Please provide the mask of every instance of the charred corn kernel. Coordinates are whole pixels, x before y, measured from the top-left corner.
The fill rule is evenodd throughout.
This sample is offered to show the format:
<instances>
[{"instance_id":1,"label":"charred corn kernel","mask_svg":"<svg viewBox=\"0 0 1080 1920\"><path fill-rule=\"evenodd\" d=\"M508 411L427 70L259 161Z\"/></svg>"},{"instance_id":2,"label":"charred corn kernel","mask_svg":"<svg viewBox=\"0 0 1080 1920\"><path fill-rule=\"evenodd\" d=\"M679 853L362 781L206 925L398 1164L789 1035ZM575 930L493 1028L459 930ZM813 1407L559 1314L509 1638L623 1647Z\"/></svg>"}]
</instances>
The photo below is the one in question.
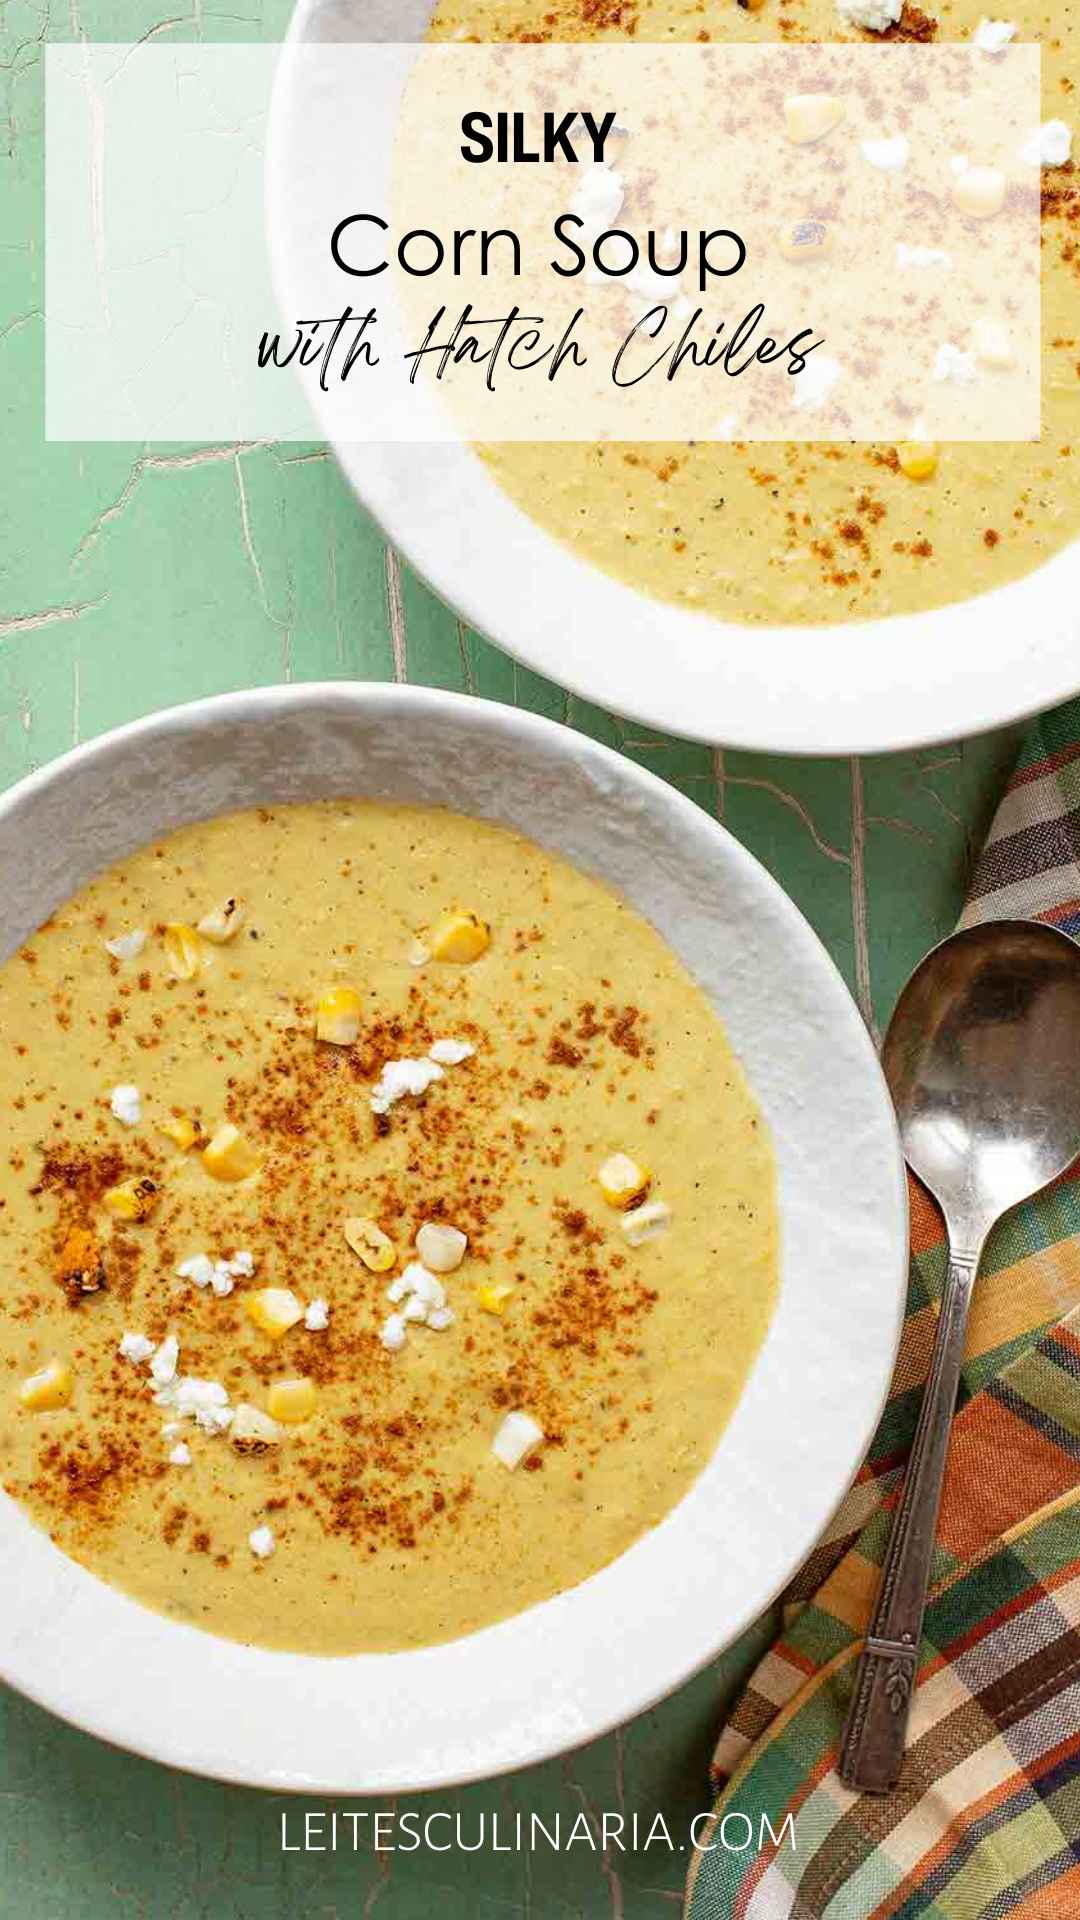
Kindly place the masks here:
<instances>
[{"instance_id":1,"label":"charred corn kernel","mask_svg":"<svg viewBox=\"0 0 1080 1920\"><path fill-rule=\"evenodd\" d=\"M303 1307L293 1292L286 1288L267 1287L246 1294L244 1298L245 1311L254 1325L272 1339L279 1339L303 1318Z\"/></svg>"},{"instance_id":2,"label":"charred corn kernel","mask_svg":"<svg viewBox=\"0 0 1080 1920\"><path fill-rule=\"evenodd\" d=\"M197 932L205 938L215 944L223 944L231 940L246 922L246 907L240 899L231 895L217 903L197 922Z\"/></svg>"},{"instance_id":3,"label":"charred corn kernel","mask_svg":"<svg viewBox=\"0 0 1080 1920\"><path fill-rule=\"evenodd\" d=\"M76 1226L70 1230L61 1248L57 1262L57 1278L73 1303L105 1289L106 1278L99 1245L94 1233L86 1227Z\"/></svg>"},{"instance_id":4,"label":"charred corn kernel","mask_svg":"<svg viewBox=\"0 0 1080 1920\"><path fill-rule=\"evenodd\" d=\"M244 1140L236 1126L225 1122L215 1133L203 1151L202 1158L207 1171L218 1180L231 1182L242 1180L258 1170L261 1160L257 1150Z\"/></svg>"},{"instance_id":5,"label":"charred corn kernel","mask_svg":"<svg viewBox=\"0 0 1080 1920\"><path fill-rule=\"evenodd\" d=\"M74 1381L70 1367L64 1362L54 1360L27 1378L20 1387L18 1397L22 1406L31 1411L42 1411L55 1409L66 1405L70 1400L73 1391Z\"/></svg>"},{"instance_id":6,"label":"charred corn kernel","mask_svg":"<svg viewBox=\"0 0 1080 1920\"><path fill-rule=\"evenodd\" d=\"M752 12L756 12L761 10L764 4L764 0L738 0L739 6L745 11Z\"/></svg>"},{"instance_id":7,"label":"charred corn kernel","mask_svg":"<svg viewBox=\"0 0 1080 1920\"><path fill-rule=\"evenodd\" d=\"M824 222L809 217L793 222L781 229L779 236L779 246L782 256L791 261L799 262L822 257L829 251L831 242L830 230Z\"/></svg>"},{"instance_id":8,"label":"charred corn kernel","mask_svg":"<svg viewBox=\"0 0 1080 1920\"><path fill-rule=\"evenodd\" d=\"M204 959L204 947L199 934L191 927L183 923L168 923L164 930L164 943L171 973L178 979L191 979L201 971Z\"/></svg>"},{"instance_id":9,"label":"charred corn kernel","mask_svg":"<svg viewBox=\"0 0 1080 1920\"><path fill-rule=\"evenodd\" d=\"M314 1382L305 1376L276 1381L269 1388L267 1399L268 1410L273 1419L284 1424L297 1424L310 1418L315 1409L317 1398Z\"/></svg>"},{"instance_id":10,"label":"charred corn kernel","mask_svg":"<svg viewBox=\"0 0 1080 1920\"><path fill-rule=\"evenodd\" d=\"M201 1127L187 1115L168 1115L158 1122L158 1131L171 1141L182 1151L187 1152L201 1136Z\"/></svg>"},{"instance_id":11,"label":"charred corn kernel","mask_svg":"<svg viewBox=\"0 0 1080 1920\"><path fill-rule=\"evenodd\" d=\"M316 1035L319 1040L338 1046L349 1046L355 1042L360 1031L361 999L355 989L347 986L339 986L328 989L320 995L317 1006Z\"/></svg>"},{"instance_id":12,"label":"charred corn kernel","mask_svg":"<svg viewBox=\"0 0 1080 1920\"><path fill-rule=\"evenodd\" d=\"M924 442L910 442L897 445L897 456L900 469L909 479L922 480L931 477L938 467L938 452L935 444Z\"/></svg>"},{"instance_id":13,"label":"charred corn kernel","mask_svg":"<svg viewBox=\"0 0 1080 1920\"><path fill-rule=\"evenodd\" d=\"M116 1218L127 1221L142 1222L149 1218L158 1204L160 1197L160 1188L150 1177L133 1177L106 1190L102 1196L102 1203L106 1210Z\"/></svg>"},{"instance_id":14,"label":"charred corn kernel","mask_svg":"<svg viewBox=\"0 0 1080 1920\"><path fill-rule=\"evenodd\" d=\"M439 1274L449 1273L457 1269L463 1260L468 1244L467 1235L461 1230L451 1225L436 1222L425 1222L415 1235L415 1246L422 1262L430 1271Z\"/></svg>"},{"instance_id":15,"label":"charred corn kernel","mask_svg":"<svg viewBox=\"0 0 1080 1920\"><path fill-rule=\"evenodd\" d=\"M617 1152L609 1157L600 1168L597 1177L604 1199L612 1206L622 1209L629 1208L645 1194L651 1181L651 1174L648 1168L640 1165L625 1153Z\"/></svg>"},{"instance_id":16,"label":"charred corn kernel","mask_svg":"<svg viewBox=\"0 0 1080 1920\"><path fill-rule=\"evenodd\" d=\"M346 1242L372 1272L383 1272L389 1270L395 1263L397 1257L394 1245L374 1220L368 1217L351 1217L344 1222L344 1234Z\"/></svg>"},{"instance_id":17,"label":"charred corn kernel","mask_svg":"<svg viewBox=\"0 0 1080 1920\"><path fill-rule=\"evenodd\" d=\"M505 1283L488 1283L479 1287L476 1292L477 1303L483 1311L500 1316L505 1312L507 1304L514 1290L513 1284Z\"/></svg>"},{"instance_id":18,"label":"charred corn kernel","mask_svg":"<svg viewBox=\"0 0 1080 1920\"><path fill-rule=\"evenodd\" d=\"M984 166L970 166L953 179L952 198L957 210L971 218L986 219L995 216L1004 206L1007 184L1005 176L998 168Z\"/></svg>"},{"instance_id":19,"label":"charred corn kernel","mask_svg":"<svg viewBox=\"0 0 1080 1920\"><path fill-rule=\"evenodd\" d=\"M825 137L837 128L845 118L846 110L843 100L825 93L808 93L788 96L784 102L784 120L788 138L795 144L811 144Z\"/></svg>"},{"instance_id":20,"label":"charred corn kernel","mask_svg":"<svg viewBox=\"0 0 1080 1920\"><path fill-rule=\"evenodd\" d=\"M262 1454L277 1443L280 1437L278 1425L267 1413L247 1403L241 1403L236 1406L229 1432L230 1441L235 1451L247 1455Z\"/></svg>"},{"instance_id":21,"label":"charred corn kernel","mask_svg":"<svg viewBox=\"0 0 1080 1920\"><path fill-rule=\"evenodd\" d=\"M438 961L467 965L479 958L490 944L490 926L474 911L455 908L443 914L435 924L427 938L427 946L432 958Z\"/></svg>"}]
</instances>

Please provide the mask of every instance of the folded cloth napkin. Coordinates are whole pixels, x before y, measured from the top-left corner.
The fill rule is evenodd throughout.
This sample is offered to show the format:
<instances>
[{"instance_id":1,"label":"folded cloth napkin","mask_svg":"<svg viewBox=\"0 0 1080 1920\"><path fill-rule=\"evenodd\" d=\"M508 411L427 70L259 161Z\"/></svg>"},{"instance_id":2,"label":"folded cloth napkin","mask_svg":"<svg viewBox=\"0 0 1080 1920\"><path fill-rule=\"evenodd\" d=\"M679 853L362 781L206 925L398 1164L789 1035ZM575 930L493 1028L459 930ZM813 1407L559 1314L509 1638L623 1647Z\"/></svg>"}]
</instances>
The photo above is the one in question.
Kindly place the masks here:
<instances>
[{"instance_id":1,"label":"folded cloth napkin","mask_svg":"<svg viewBox=\"0 0 1080 1920\"><path fill-rule=\"evenodd\" d=\"M929 1198L912 1182L912 1253L906 1317L890 1396L867 1461L824 1537L785 1597L783 1634L756 1670L721 1735L713 1766L718 1799L688 1876L688 1920L1002 1920L1080 1920L1080 1245L1080 1161L1053 1187L1009 1216L990 1240L973 1301L968 1346L945 1483L903 1781L889 1797L860 1796L844 1786L835 1772L840 1738L928 1367L946 1259L941 1221ZM1040 918L1080 936L1080 699L1042 718L1031 730L975 872L962 926L1004 916Z\"/></svg>"}]
</instances>

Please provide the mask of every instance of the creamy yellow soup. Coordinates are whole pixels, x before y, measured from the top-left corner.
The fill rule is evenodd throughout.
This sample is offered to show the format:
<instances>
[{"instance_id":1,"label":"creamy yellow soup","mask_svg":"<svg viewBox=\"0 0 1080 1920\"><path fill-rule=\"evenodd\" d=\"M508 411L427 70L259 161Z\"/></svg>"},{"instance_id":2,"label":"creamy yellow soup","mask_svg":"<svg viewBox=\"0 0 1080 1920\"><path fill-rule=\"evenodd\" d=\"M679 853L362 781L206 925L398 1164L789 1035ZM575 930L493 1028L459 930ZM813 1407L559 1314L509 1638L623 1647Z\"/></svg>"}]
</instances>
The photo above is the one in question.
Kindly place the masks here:
<instances>
[{"instance_id":1,"label":"creamy yellow soup","mask_svg":"<svg viewBox=\"0 0 1080 1920\"><path fill-rule=\"evenodd\" d=\"M892 446L780 443L667 445L505 444L483 449L492 473L523 510L585 559L654 596L739 622L831 623L917 611L960 601L1028 572L1076 537L1080 522L1080 190L1073 162L1044 172L1043 255L1043 433L1039 443L945 445L929 478L907 478ZM442 0L431 27L434 38L471 37L484 42L608 40L871 41L878 36L845 29L833 0L768 0L756 11L719 0ZM1018 0L1003 10L1023 40L1042 43L1043 116L1064 119L1080 137L1075 91L1080 73L1080 14L1075 0ZM988 10L982 0L954 0L927 13L909 5L890 37L967 41Z\"/></svg>"},{"instance_id":2,"label":"creamy yellow soup","mask_svg":"<svg viewBox=\"0 0 1080 1920\"><path fill-rule=\"evenodd\" d=\"M759 1112L712 1007L657 933L616 894L514 833L448 813L345 802L240 814L185 829L94 880L0 970L0 1071L8 1145L0 1223L0 1479L67 1553L153 1608L238 1640L328 1654L411 1647L455 1637L562 1591L608 1563L679 1501L715 1448L767 1329L778 1282L773 1153Z\"/></svg>"}]
</instances>

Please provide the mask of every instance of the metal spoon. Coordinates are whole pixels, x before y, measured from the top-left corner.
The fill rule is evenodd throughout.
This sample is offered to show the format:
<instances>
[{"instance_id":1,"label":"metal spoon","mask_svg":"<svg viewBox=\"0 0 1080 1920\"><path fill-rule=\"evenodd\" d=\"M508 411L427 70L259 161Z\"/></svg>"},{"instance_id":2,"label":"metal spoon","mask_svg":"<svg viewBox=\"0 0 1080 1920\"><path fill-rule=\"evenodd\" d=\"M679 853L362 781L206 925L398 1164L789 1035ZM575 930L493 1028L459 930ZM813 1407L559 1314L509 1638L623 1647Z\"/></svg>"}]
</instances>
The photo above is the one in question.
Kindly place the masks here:
<instances>
[{"instance_id":1,"label":"metal spoon","mask_svg":"<svg viewBox=\"0 0 1080 1920\"><path fill-rule=\"evenodd\" d=\"M949 1259L929 1377L841 1747L839 1773L847 1785L867 1793L886 1793L901 1773L950 1429L959 1382L969 1301L986 1238L1001 1216L1063 1173L1080 1151L1080 948L1068 935L1035 921L994 921L960 932L936 947L919 965L899 997L884 1043L883 1066L896 1108L906 1160L943 1210L948 1235Z\"/></svg>"}]
</instances>

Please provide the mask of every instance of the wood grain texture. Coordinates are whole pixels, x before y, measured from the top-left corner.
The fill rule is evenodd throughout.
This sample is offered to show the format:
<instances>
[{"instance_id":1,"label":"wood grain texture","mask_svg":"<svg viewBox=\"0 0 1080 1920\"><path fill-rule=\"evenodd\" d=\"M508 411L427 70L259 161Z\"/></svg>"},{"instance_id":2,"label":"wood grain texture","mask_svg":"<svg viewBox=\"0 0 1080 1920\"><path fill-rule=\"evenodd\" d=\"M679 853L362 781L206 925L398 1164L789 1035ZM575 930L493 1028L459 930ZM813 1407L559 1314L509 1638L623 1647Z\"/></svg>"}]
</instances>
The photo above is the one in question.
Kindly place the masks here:
<instances>
[{"instance_id":1,"label":"wood grain texture","mask_svg":"<svg viewBox=\"0 0 1080 1920\"><path fill-rule=\"evenodd\" d=\"M871 1024L881 1024L911 963L950 924L1015 742L1009 735L882 760L801 762L703 748L624 723L531 674L465 628L383 544L322 447L51 446L43 441L42 46L47 39L275 39L285 28L286 6L245 0L163 16L146 0L69 0L64 8L7 0L0 12L0 382L4 459L0 498L0 784L6 785L76 742L164 704L245 685L331 677L406 678L509 702L575 726L645 764L723 820L781 879L827 944ZM568 1854L381 1852L282 1854L279 1830L283 1800L174 1775L99 1745L10 1694L0 1698L0 1916L32 1920L92 1920L107 1915L254 1920L254 1916L378 1914L380 1920L477 1920L477 1916L651 1916L678 1912L687 1821L706 1804L706 1764L724 1699L768 1635L769 1622L652 1714L562 1762L437 1801L461 1814L467 1843L482 1812L584 1815L595 1831L600 1811L664 1815L677 1848L608 1856L581 1843Z\"/></svg>"}]
</instances>

